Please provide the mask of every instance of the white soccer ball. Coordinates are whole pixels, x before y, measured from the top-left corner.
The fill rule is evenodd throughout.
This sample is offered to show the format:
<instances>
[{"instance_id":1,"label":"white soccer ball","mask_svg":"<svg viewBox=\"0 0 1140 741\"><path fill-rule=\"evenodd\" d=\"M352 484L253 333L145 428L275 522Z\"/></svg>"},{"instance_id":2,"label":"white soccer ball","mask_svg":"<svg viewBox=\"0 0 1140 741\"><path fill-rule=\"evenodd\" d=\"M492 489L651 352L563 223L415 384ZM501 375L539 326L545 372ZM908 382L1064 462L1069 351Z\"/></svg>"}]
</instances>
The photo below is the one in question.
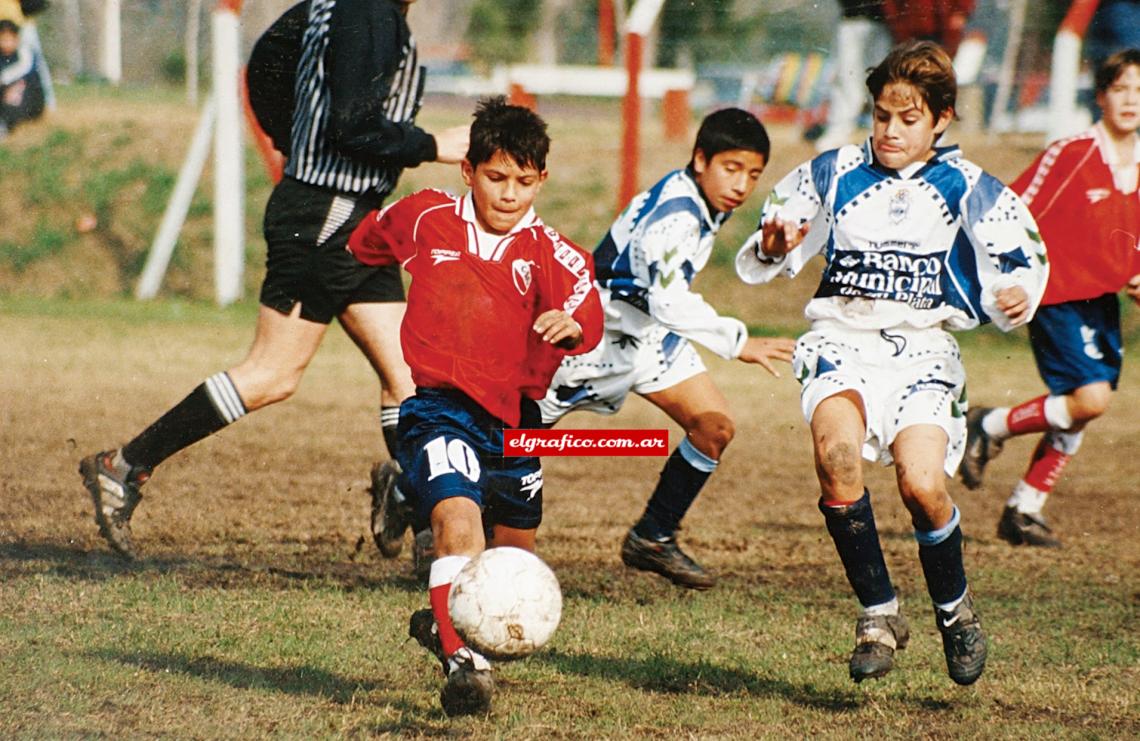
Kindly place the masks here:
<instances>
[{"instance_id":1,"label":"white soccer ball","mask_svg":"<svg viewBox=\"0 0 1140 741\"><path fill-rule=\"evenodd\" d=\"M549 567L533 553L515 547L500 547L486 550L466 564L452 582L449 598L449 612L455 629L469 646L490 658L505 660L522 658L542 647L550 638L560 622L562 603L561 591L556 577Z\"/></svg>"}]
</instances>

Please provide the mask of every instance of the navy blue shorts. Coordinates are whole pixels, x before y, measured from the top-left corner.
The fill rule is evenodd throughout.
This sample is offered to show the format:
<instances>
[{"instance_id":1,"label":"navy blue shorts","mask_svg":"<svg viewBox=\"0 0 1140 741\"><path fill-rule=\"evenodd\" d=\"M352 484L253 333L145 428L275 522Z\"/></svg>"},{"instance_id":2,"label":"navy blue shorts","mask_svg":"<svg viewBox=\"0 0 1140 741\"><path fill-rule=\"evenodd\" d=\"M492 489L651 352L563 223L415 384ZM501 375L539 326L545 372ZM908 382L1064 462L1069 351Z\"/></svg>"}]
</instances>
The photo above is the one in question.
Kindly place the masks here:
<instances>
[{"instance_id":1,"label":"navy blue shorts","mask_svg":"<svg viewBox=\"0 0 1140 741\"><path fill-rule=\"evenodd\" d=\"M1077 388L1096 382L1109 382L1115 391L1121 371L1123 349L1121 333L1119 300L1116 294L1106 294L1096 299L1068 302L1040 307L1029 326L1030 340L1039 372L1051 392L1057 395L1069 393Z\"/></svg>"},{"instance_id":2,"label":"navy blue shorts","mask_svg":"<svg viewBox=\"0 0 1140 741\"><path fill-rule=\"evenodd\" d=\"M458 496L469 498L481 506L485 526L498 525L521 529L538 528L542 518L542 471L539 457L503 457L503 421L492 415L461 391L448 389L417 388L415 395L402 403L398 428L398 458L403 471L397 485L416 509L416 530L428 525L432 509L442 500ZM537 404L529 399L523 399L521 428L536 428L541 425Z\"/></svg>"}]
</instances>

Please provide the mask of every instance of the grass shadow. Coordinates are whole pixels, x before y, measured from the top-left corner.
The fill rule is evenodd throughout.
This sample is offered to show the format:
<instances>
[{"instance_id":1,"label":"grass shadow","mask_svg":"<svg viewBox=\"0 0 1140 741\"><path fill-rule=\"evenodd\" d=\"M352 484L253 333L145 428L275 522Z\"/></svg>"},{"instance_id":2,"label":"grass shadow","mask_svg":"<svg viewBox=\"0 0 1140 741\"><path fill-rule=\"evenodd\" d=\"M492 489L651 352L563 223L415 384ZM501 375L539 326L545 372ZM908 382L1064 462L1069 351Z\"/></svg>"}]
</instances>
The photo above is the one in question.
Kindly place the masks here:
<instances>
[{"instance_id":1,"label":"grass shadow","mask_svg":"<svg viewBox=\"0 0 1140 741\"><path fill-rule=\"evenodd\" d=\"M755 696L778 697L802 706L835 712L845 712L858 708L861 704L853 692L818 688L809 684L797 684L782 680L762 678L751 672L720 666L703 661L690 663L676 661L660 655L642 659L603 657L554 651L537 655L530 659L549 664L561 672L618 681L640 690L663 693L691 693L720 695L745 692Z\"/></svg>"},{"instance_id":2,"label":"grass shadow","mask_svg":"<svg viewBox=\"0 0 1140 741\"><path fill-rule=\"evenodd\" d=\"M46 542L21 541L0 543L0 576L9 579L26 573L30 570L45 571L57 576L96 582L126 576L177 576L187 587L230 589L261 588L309 588L315 585L353 591L357 589L392 588L411 593L423 592L424 585L411 574L404 563L345 560L329 560L318 554L310 560L290 563L268 551L262 556L244 562L222 557L198 556L147 556L130 562L108 551L89 551L77 546Z\"/></svg>"},{"instance_id":3,"label":"grass shadow","mask_svg":"<svg viewBox=\"0 0 1140 741\"><path fill-rule=\"evenodd\" d=\"M224 684L237 689L252 690L267 690L292 695L309 695L326 699L341 705L348 705L361 692L368 693L388 687L369 680L344 677L307 665L280 667L259 667L244 663L206 656L190 656L174 653L140 652L106 648L87 652L88 657L114 662L156 673L173 673Z\"/></svg>"}]
</instances>

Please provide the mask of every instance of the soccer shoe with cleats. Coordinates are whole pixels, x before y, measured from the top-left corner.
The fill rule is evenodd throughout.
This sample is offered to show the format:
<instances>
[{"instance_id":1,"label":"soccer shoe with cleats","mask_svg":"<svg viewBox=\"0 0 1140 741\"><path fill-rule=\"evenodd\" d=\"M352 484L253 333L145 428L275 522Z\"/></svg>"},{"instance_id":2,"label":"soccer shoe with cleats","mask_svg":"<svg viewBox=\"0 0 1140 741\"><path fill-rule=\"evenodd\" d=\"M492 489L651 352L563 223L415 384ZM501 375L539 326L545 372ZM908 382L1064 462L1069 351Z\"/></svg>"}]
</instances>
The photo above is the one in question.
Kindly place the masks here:
<instances>
[{"instance_id":1,"label":"soccer shoe with cleats","mask_svg":"<svg viewBox=\"0 0 1140 741\"><path fill-rule=\"evenodd\" d=\"M413 544L412 558L413 564L413 574L417 580L426 583L429 577L432 563L435 558L433 531L428 527L415 533Z\"/></svg>"},{"instance_id":2,"label":"soccer shoe with cleats","mask_svg":"<svg viewBox=\"0 0 1140 741\"><path fill-rule=\"evenodd\" d=\"M450 717L465 715L485 714L489 712L494 688L494 682L489 662L483 657L467 647L463 647L447 660L448 667L447 680L440 694L441 704L446 714Z\"/></svg>"},{"instance_id":3,"label":"soccer shoe with cleats","mask_svg":"<svg viewBox=\"0 0 1140 741\"><path fill-rule=\"evenodd\" d=\"M894 615L864 615L859 617L856 624L856 645L849 663L849 672L851 679L857 683L867 679L880 678L892 670L895 651L905 649L909 640L909 625L900 612Z\"/></svg>"},{"instance_id":4,"label":"soccer shoe with cleats","mask_svg":"<svg viewBox=\"0 0 1140 741\"><path fill-rule=\"evenodd\" d=\"M371 531L375 542L382 555L386 558L395 558L401 552L405 533L409 526L408 509L405 503L397 501L396 496L395 482L401 470L397 461L389 460L374 465L371 471Z\"/></svg>"},{"instance_id":5,"label":"soccer shoe with cleats","mask_svg":"<svg viewBox=\"0 0 1140 741\"><path fill-rule=\"evenodd\" d=\"M680 549L674 536L664 539L643 538L631 528L624 539L621 549L621 560L626 566L640 570L656 573L665 577L676 585L699 590L708 589L716 585L716 578L697 563Z\"/></svg>"},{"instance_id":6,"label":"soccer shoe with cleats","mask_svg":"<svg viewBox=\"0 0 1140 741\"><path fill-rule=\"evenodd\" d=\"M139 489L150 477L150 470L133 467L124 475L113 465L117 451L105 451L86 457L80 462L79 469L85 487L93 498L95 519L101 534L115 552L131 561L139 554L133 543L130 525L130 519L141 498Z\"/></svg>"},{"instance_id":7,"label":"soccer shoe with cleats","mask_svg":"<svg viewBox=\"0 0 1140 741\"><path fill-rule=\"evenodd\" d=\"M1039 514L1022 513L1012 506L1005 506L997 527L997 536L1013 545L1023 545L1053 548L1061 548L1061 541L1053 535L1051 529Z\"/></svg>"},{"instance_id":8,"label":"soccer shoe with cleats","mask_svg":"<svg viewBox=\"0 0 1140 741\"><path fill-rule=\"evenodd\" d=\"M971 595L968 591L963 599L953 611L945 611L937 607L934 608L937 626L942 636L943 647L949 675L953 681L960 685L969 685L975 682L983 672L987 656L987 641L980 622L980 617L974 609Z\"/></svg>"},{"instance_id":9,"label":"soccer shoe with cleats","mask_svg":"<svg viewBox=\"0 0 1140 741\"><path fill-rule=\"evenodd\" d=\"M431 653L441 664L445 676L448 671L448 663L441 644L438 627L431 609L421 609L412 613L409 623L409 636L417 641L420 645Z\"/></svg>"},{"instance_id":10,"label":"soccer shoe with cleats","mask_svg":"<svg viewBox=\"0 0 1140 741\"><path fill-rule=\"evenodd\" d=\"M970 491L979 488L982 484L986 465L1000 454L1003 444L986 433L981 421L992 410L986 406L968 409L966 416L967 437L964 455L959 467L959 473L963 483Z\"/></svg>"}]
</instances>

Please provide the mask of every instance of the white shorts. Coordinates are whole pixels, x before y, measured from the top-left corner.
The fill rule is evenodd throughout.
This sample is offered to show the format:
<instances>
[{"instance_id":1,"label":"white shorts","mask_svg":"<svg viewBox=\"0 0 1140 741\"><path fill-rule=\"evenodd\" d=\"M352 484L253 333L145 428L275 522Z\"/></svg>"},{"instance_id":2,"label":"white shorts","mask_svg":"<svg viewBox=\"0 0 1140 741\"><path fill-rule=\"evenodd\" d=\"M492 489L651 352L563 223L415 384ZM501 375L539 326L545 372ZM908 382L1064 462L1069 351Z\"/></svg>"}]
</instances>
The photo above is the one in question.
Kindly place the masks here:
<instances>
[{"instance_id":1,"label":"white shorts","mask_svg":"<svg viewBox=\"0 0 1140 741\"><path fill-rule=\"evenodd\" d=\"M946 432L948 440L944 466L947 475L954 475L964 452L966 433L965 371L956 340L948 333L938 328L922 329L855 330L818 321L813 329L798 339L794 354L793 369L802 386L801 405L805 419L810 423L816 407L824 400L842 391L855 391L862 399L868 421L862 457L888 465L894 462L889 448L900 431L915 425L936 425Z\"/></svg>"},{"instance_id":2,"label":"white shorts","mask_svg":"<svg viewBox=\"0 0 1140 741\"><path fill-rule=\"evenodd\" d=\"M607 331L595 349L586 354L565 357L554 377L544 399L538 401L544 424L552 424L570 411L582 409L604 414L612 414L618 411L630 392L645 394L670 388L706 370L700 356L688 340L659 325L640 338Z\"/></svg>"}]
</instances>

